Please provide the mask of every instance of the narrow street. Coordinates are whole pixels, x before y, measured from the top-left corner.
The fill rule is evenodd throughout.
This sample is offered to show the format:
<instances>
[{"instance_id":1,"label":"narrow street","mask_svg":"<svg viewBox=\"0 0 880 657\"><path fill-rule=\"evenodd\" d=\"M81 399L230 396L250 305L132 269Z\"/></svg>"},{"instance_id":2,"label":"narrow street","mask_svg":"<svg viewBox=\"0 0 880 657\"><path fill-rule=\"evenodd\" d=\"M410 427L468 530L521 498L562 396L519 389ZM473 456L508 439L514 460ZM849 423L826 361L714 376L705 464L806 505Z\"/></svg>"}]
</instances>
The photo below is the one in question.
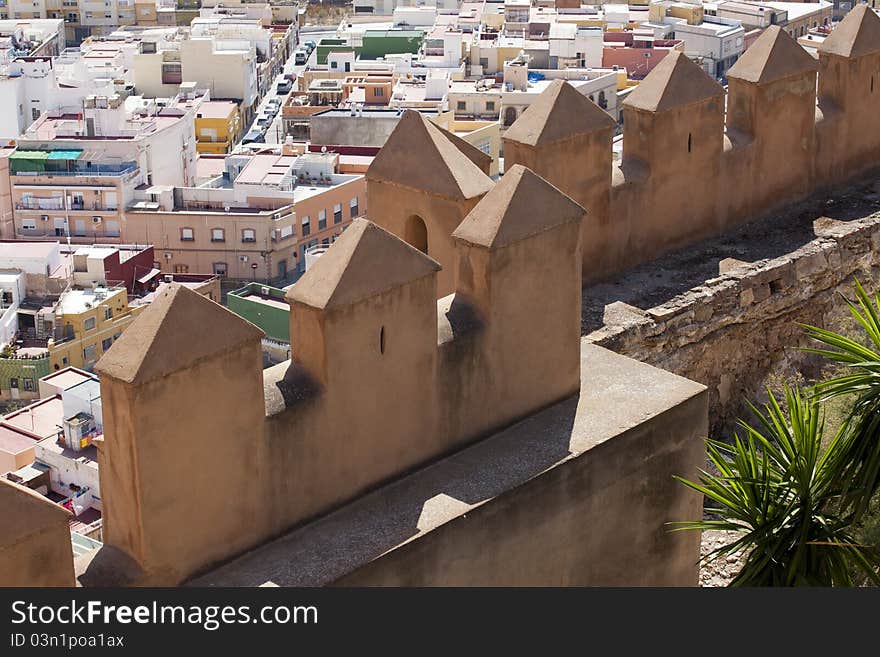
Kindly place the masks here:
<instances>
[{"instance_id":1,"label":"narrow street","mask_svg":"<svg viewBox=\"0 0 880 657\"><path fill-rule=\"evenodd\" d=\"M293 89L296 88L296 76L308 66L316 63L317 53L316 48L309 57L306 64L296 65L293 52L285 64L282 71L273 81L271 86L259 105L253 121L242 134L243 137L256 127L259 117L265 115L267 107L274 98L280 102L279 108L265 132L263 138L251 143L273 145L283 141L283 126L281 109L287 101L289 93L280 95L276 93L278 83L283 81L286 75L290 75L293 80ZM306 26L300 29L300 41L294 50L298 49L303 42L311 40L318 44L321 39L333 36L336 31L336 26Z\"/></svg>"}]
</instances>

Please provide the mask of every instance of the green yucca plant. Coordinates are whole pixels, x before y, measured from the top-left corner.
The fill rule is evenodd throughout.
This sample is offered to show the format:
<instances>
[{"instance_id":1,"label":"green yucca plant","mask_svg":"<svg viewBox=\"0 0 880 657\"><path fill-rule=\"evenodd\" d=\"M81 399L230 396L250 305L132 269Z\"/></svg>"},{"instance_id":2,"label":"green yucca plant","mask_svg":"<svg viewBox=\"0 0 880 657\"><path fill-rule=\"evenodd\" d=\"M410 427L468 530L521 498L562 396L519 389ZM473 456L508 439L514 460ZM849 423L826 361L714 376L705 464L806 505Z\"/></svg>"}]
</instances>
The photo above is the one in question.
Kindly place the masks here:
<instances>
[{"instance_id":1,"label":"green yucca plant","mask_svg":"<svg viewBox=\"0 0 880 657\"><path fill-rule=\"evenodd\" d=\"M711 505L706 510L712 519L697 521L672 523L677 530L723 530L738 533L739 538L707 555L705 560L710 561L743 549L747 554L744 565L730 586L846 586L854 584L852 566L876 583L880 583L873 555L857 544L850 532L853 519L852 507L845 496L855 488L845 477L851 472L848 459L852 449L853 434L848 423L843 425L823 449L823 413L817 400L808 398L799 390L785 387L785 411L771 392L763 411L750 405L758 420L754 426L742 420L738 423L744 434L736 434L732 445L707 439L708 457L719 474L700 471L699 482L676 478L687 486L703 494Z\"/></svg>"},{"instance_id":2,"label":"green yucca plant","mask_svg":"<svg viewBox=\"0 0 880 657\"><path fill-rule=\"evenodd\" d=\"M845 493L845 502L851 505L856 519L863 516L880 483L880 296L875 295L873 301L856 278L855 283L855 301L846 299L852 316L864 330L867 346L835 332L804 324L808 336L829 348L811 348L803 350L820 355L842 366L844 373L814 386L814 395L822 401L841 396L850 396L852 400L846 422L850 427L854 438L846 444L848 468L845 478L849 485Z\"/></svg>"}]
</instances>

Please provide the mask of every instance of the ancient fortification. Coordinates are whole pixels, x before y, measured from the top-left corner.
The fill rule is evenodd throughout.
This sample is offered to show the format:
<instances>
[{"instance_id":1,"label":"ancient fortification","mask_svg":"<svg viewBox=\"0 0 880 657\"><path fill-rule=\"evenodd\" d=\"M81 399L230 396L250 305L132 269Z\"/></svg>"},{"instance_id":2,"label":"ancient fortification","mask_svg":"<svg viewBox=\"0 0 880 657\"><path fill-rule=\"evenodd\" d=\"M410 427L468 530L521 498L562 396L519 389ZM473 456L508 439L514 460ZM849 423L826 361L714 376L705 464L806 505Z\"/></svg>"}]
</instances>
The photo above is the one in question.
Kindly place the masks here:
<instances>
[{"instance_id":1,"label":"ancient fortification","mask_svg":"<svg viewBox=\"0 0 880 657\"><path fill-rule=\"evenodd\" d=\"M292 361L261 371L260 331L206 298L172 285L142 314L100 361L106 439L99 446L105 546L75 564L80 584L395 584L696 585L699 536L668 532L665 522L699 518L702 501L673 480L673 475L692 477L703 463L709 394L705 387L581 340L581 280L593 281L808 196L820 187L844 182L880 161L880 19L864 6L854 9L820 48L818 64L779 28L769 28L730 71L727 99L722 88L685 57L672 51L626 100L623 159L612 167L611 124L603 113L564 83L556 83L505 134L506 174L494 184L479 152L408 112L368 171L369 221L358 219L290 291ZM50 539L67 528L63 511L5 482L0 489L17 531L0 546L5 572L32 573L39 557L45 584L72 584L71 558L45 559ZM708 311L725 304L746 309L831 263L831 249L792 268L761 265L742 273L736 293L716 292ZM644 317L593 341L617 347L634 331L652 330L674 348L674 322L708 322L707 310L695 304L662 317ZM833 238L840 248L874 239L867 233Z\"/></svg>"}]
</instances>

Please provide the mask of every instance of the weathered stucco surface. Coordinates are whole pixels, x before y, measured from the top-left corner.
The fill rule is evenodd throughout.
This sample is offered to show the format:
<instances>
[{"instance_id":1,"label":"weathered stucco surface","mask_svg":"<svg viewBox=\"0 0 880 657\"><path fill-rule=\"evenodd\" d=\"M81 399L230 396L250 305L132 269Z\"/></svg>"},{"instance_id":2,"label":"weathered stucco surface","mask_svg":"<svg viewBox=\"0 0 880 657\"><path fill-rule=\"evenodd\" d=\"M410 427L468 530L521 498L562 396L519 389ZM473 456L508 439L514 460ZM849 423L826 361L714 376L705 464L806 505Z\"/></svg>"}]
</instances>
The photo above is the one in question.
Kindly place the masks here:
<instances>
[{"instance_id":1,"label":"weathered stucco surface","mask_svg":"<svg viewBox=\"0 0 880 657\"><path fill-rule=\"evenodd\" d=\"M584 289L584 329L586 340L708 385L712 426L721 427L743 410L743 398L755 398L768 375L776 369L809 368L816 360L795 349L806 344L801 323L823 326L838 324L849 312L840 294L850 294L854 275L870 288L880 281L880 181L870 177L865 184L815 199L760 222L749 224L728 235L687 248L619 276L613 281Z\"/></svg>"},{"instance_id":2,"label":"weathered stucco surface","mask_svg":"<svg viewBox=\"0 0 880 657\"><path fill-rule=\"evenodd\" d=\"M0 478L0 507L3 511L3 524L0 533L0 587L39 587L74 586L74 563L68 519L72 516L68 511L32 490Z\"/></svg>"},{"instance_id":3,"label":"weathered stucco surface","mask_svg":"<svg viewBox=\"0 0 880 657\"><path fill-rule=\"evenodd\" d=\"M466 449L369 494L324 517L190 582L198 586L256 586L269 582L284 586L360 585L696 585L699 536L696 532L669 532L664 523L700 516L701 498L671 479L672 472L693 477L706 458L702 438L706 431L706 391L702 386L583 342L581 354L582 383L580 393Z\"/></svg>"}]
</instances>

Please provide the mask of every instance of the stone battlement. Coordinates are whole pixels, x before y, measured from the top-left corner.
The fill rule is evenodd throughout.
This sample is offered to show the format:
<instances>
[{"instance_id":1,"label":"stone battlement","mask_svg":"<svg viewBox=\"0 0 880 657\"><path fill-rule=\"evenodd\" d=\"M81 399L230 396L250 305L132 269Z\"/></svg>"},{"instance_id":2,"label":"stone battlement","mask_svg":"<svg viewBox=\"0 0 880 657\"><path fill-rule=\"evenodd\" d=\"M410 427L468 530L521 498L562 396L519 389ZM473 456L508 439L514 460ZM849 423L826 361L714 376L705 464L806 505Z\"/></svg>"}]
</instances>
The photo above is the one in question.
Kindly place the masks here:
<instances>
[{"instance_id":1,"label":"stone battlement","mask_svg":"<svg viewBox=\"0 0 880 657\"><path fill-rule=\"evenodd\" d=\"M526 165L587 209L582 228L584 281L594 282L680 247L715 235L850 180L876 165L880 157L880 123L875 119L880 93L880 18L865 4L854 8L818 48L818 62L778 25L768 28L729 70L727 91L681 52L671 52L629 95L623 104L623 149L620 163L612 163L613 121L596 105L565 82L557 79L509 128L502 139L505 165ZM455 261L449 235L474 204L491 188L491 181L461 152L449 147L442 151L424 133L437 130L417 127L415 116L401 122L367 173L368 217L437 259L449 273L441 277L440 294L451 292ZM393 168L393 154L408 152L420 166ZM444 186L419 178L427 172L440 171Z\"/></svg>"}]
</instances>

